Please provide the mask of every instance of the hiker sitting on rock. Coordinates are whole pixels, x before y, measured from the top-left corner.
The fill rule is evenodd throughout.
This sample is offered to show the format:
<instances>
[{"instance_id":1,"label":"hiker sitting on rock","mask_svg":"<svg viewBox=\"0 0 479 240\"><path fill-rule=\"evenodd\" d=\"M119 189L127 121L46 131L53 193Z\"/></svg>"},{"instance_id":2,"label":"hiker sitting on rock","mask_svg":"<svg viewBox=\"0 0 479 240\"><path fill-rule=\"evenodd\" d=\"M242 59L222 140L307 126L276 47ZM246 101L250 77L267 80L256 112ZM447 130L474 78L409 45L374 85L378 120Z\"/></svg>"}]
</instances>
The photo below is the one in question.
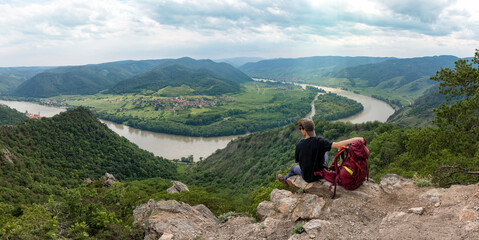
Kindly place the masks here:
<instances>
[{"instance_id":1,"label":"hiker sitting on rock","mask_svg":"<svg viewBox=\"0 0 479 240\"><path fill-rule=\"evenodd\" d=\"M357 140L361 140L364 144L365 140L361 137L358 137L338 142L331 142L327 139L319 137L316 137L315 130L315 124L311 119L303 118L298 121L300 132L306 137L296 145L295 156L295 162L300 164L298 165L294 164L289 170L287 176L278 175L278 180L282 182L285 187L289 186L287 179L294 175L301 175L306 182L312 182L320 179L320 176L315 176L314 172L322 170L327 167L328 161L324 158L327 157L327 152L334 148L338 149L339 148L347 145Z\"/></svg>"}]
</instances>

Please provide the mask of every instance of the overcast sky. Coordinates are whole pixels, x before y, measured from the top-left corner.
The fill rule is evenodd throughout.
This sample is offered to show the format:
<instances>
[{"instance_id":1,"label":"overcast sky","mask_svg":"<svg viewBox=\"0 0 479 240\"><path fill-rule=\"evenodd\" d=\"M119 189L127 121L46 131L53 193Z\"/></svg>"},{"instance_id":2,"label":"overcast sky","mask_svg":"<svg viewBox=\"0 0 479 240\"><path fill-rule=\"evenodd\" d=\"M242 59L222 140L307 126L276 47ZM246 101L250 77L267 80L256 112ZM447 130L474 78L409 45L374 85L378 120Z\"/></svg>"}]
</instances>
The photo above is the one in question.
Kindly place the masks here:
<instances>
[{"instance_id":1,"label":"overcast sky","mask_svg":"<svg viewBox=\"0 0 479 240\"><path fill-rule=\"evenodd\" d=\"M14 66L74 65L132 59L150 59L173 58L187 56L199 59L207 58L212 59L239 57L279 58L334 55L339 56L368 56L411 57L441 55L454 55L460 57L471 57L479 46L479 1L475 0L317 0L220 0L216 1L184 0L32 0L0 0L0 67Z\"/></svg>"}]
</instances>

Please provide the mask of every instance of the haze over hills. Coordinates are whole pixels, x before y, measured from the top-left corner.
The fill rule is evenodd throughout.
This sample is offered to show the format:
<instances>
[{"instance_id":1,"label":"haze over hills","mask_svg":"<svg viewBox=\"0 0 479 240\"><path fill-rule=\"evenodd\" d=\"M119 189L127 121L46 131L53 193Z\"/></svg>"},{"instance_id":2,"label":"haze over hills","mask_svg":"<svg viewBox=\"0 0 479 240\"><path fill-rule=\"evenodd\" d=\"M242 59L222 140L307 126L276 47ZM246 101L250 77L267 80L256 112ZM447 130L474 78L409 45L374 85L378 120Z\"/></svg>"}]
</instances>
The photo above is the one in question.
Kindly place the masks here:
<instances>
[{"instance_id":1,"label":"haze over hills","mask_svg":"<svg viewBox=\"0 0 479 240\"><path fill-rule=\"evenodd\" d=\"M14 91L13 95L25 97L48 97L60 95L87 94L93 94L112 86L118 82L133 76L150 70L167 59L162 60L123 61L107 63L78 66L59 67L38 74L23 83Z\"/></svg>"},{"instance_id":2,"label":"haze over hills","mask_svg":"<svg viewBox=\"0 0 479 240\"><path fill-rule=\"evenodd\" d=\"M258 78L275 79L283 80L286 79L300 79L316 77L323 77L334 71L336 71L348 67L380 62L395 58L385 57L352 57L330 56L314 56L316 57L293 58L284 58L264 60L253 63L246 63L238 68L252 77Z\"/></svg>"},{"instance_id":3,"label":"haze over hills","mask_svg":"<svg viewBox=\"0 0 479 240\"><path fill-rule=\"evenodd\" d=\"M175 59L177 60L170 59L114 62L108 63L77 66L60 67L48 70L37 74L28 80L22 83L13 93L13 95L23 97L50 97L60 95L93 94L111 87L125 79L150 71L156 68L164 68L169 66L178 64L194 70L205 69L210 71L214 74L228 81L239 83L252 80L249 77L228 64L224 63L216 63L210 60L196 60L189 58Z\"/></svg>"},{"instance_id":4,"label":"haze over hills","mask_svg":"<svg viewBox=\"0 0 479 240\"><path fill-rule=\"evenodd\" d=\"M392 86L397 89L418 80L425 78L429 81L429 77L434 75L436 71L440 70L442 68L453 68L455 61L460 60L456 56L440 56L402 59L392 59L382 62L350 67L336 71L331 74L331 77L338 78L345 78L350 79L351 83L357 85L363 85L367 87L377 87L384 88ZM418 82L413 85L408 86L412 92L417 86Z\"/></svg>"},{"instance_id":5,"label":"haze over hills","mask_svg":"<svg viewBox=\"0 0 479 240\"><path fill-rule=\"evenodd\" d=\"M219 63L224 62L229 64L237 68L247 63L253 62L257 62L265 59L258 57L236 57L234 58L215 59L214 60L214 61Z\"/></svg>"},{"instance_id":6,"label":"haze over hills","mask_svg":"<svg viewBox=\"0 0 479 240\"><path fill-rule=\"evenodd\" d=\"M252 77L305 82L309 83L342 88L360 92L361 94L373 96L386 101L390 104L397 107L412 104L415 99L421 96L432 87L438 86L435 82L429 79L437 71L443 68L450 68L454 67L454 62L460 59L456 57L443 55L441 56L410 58L401 59L393 58L344 57L319 57L292 59L281 59L265 60L255 63L249 63L239 67Z\"/></svg>"},{"instance_id":7,"label":"haze over hills","mask_svg":"<svg viewBox=\"0 0 479 240\"><path fill-rule=\"evenodd\" d=\"M53 67L10 67L6 68L0 68L0 94L6 94L18 87L20 84L29 79L37 74L52 68Z\"/></svg>"}]
</instances>

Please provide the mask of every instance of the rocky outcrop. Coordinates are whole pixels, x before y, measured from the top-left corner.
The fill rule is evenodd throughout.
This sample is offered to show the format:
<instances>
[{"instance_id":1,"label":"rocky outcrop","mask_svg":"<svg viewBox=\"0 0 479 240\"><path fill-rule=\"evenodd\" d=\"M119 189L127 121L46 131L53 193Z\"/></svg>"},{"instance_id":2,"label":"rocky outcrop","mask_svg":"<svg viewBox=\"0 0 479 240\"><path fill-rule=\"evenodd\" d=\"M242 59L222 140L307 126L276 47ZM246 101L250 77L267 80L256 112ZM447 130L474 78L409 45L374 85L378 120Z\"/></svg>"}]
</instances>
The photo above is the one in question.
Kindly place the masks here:
<instances>
[{"instance_id":1,"label":"rocky outcrop","mask_svg":"<svg viewBox=\"0 0 479 240\"><path fill-rule=\"evenodd\" d=\"M16 159L15 155L9 152L9 150L5 148L3 148L2 150L1 148L0 155L0 160L3 160L11 163L14 164L13 160Z\"/></svg>"},{"instance_id":2,"label":"rocky outcrop","mask_svg":"<svg viewBox=\"0 0 479 240\"><path fill-rule=\"evenodd\" d=\"M203 205L199 205L193 207L185 203L172 200L155 202L151 198L148 203L141 205L134 210L133 214L135 223L143 227L145 231L145 240L156 240L164 236L166 237L173 236L173 239L192 239L202 234L205 228L216 223L216 217L212 214L210 210Z\"/></svg>"},{"instance_id":3,"label":"rocky outcrop","mask_svg":"<svg viewBox=\"0 0 479 240\"><path fill-rule=\"evenodd\" d=\"M301 176L298 175L288 178L288 182L294 191L298 189L303 189L304 192L309 193L325 198L331 198L333 194L334 188L333 184L323 179L310 183L304 181ZM371 180L370 181L366 181L357 189L353 191L347 190L341 186L337 185L336 188L336 198L341 197L351 197L370 198L374 197L380 193L380 187Z\"/></svg>"},{"instance_id":4,"label":"rocky outcrop","mask_svg":"<svg viewBox=\"0 0 479 240\"><path fill-rule=\"evenodd\" d=\"M477 239L479 232L479 185L453 186L447 189L428 187L418 187L410 180L394 175L386 175L379 184L369 181L355 191L347 191L339 187L337 197L333 199L328 183L320 181L311 184L307 183L301 187L305 191L295 191L275 189L270 193L270 200L260 203L257 208L257 213L261 220L257 222L246 216L231 216L225 223L215 223L213 214L203 206L190 207L186 204L174 201L149 202L138 207L134 212L135 221L145 228L146 239L217 239L221 240L232 239L301 239L411 239ZM291 235L292 229L303 223L304 233ZM295 182L301 184L301 179L291 179Z\"/></svg>"},{"instance_id":5,"label":"rocky outcrop","mask_svg":"<svg viewBox=\"0 0 479 240\"><path fill-rule=\"evenodd\" d=\"M94 181L92 179L88 178L86 178L83 182L83 184L87 186L91 185Z\"/></svg>"},{"instance_id":6,"label":"rocky outcrop","mask_svg":"<svg viewBox=\"0 0 479 240\"><path fill-rule=\"evenodd\" d=\"M103 186L108 187L117 182L116 178L111 174L107 173L104 174L106 175L102 178L102 182Z\"/></svg>"},{"instance_id":7,"label":"rocky outcrop","mask_svg":"<svg viewBox=\"0 0 479 240\"><path fill-rule=\"evenodd\" d=\"M173 186L167 189L167 192L170 193L179 193L183 191L189 191L188 187L184 184L182 182L176 181L171 181L173 185Z\"/></svg>"}]
</instances>

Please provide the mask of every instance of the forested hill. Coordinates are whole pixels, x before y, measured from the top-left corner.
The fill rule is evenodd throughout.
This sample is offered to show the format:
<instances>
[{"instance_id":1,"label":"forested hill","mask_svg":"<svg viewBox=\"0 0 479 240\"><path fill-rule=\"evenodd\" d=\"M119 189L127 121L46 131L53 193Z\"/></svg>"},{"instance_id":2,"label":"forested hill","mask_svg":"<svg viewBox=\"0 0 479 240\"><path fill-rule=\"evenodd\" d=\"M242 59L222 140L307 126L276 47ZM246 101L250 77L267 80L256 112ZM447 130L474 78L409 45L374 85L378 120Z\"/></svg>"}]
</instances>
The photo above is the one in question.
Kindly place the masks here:
<instances>
[{"instance_id":1,"label":"forested hill","mask_svg":"<svg viewBox=\"0 0 479 240\"><path fill-rule=\"evenodd\" d=\"M60 95L83 94L93 94L112 86L120 81L141 73L151 70L163 61L167 61L168 59L162 60L125 61L77 66L59 67L38 74L23 83L14 91L13 95L24 97L48 97Z\"/></svg>"},{"instance_id":2,"label":"forested hill","mask_svg":"<svg viewBox=\"0 0 479 240\"><path fill-rule=\"evenodd\" d=\"M185 57L186 58L174 59L146 60L138 61L125 61L77 66L59 67L47 70L39 73L24 82L13 91L13 95L21 97L50 97L60 95L93 94L111 87L122 81L150 71L154 69L162 69L176 65L180 65L187 68L200 71L205 71L205 69L213 73L217 78L237 83L252 81L249 77L237 69L226 63L216 63L210 60L197 60Z\"/></svg>"},{"instance_id":3,"label":"forested hill","mask_svg":"<svg viewBox=\"0 0 479 240\"><path fill-rule=\"evenodd\" d=\"M432 126L434 118L434 109L439 107L441 104L445 104L446 102L445 96L440 94L439 93L437 88L431 88L427 93L415 100L413 104L403 107L395 111L395 113L389 117L387 121L390 123L394 123L405 126L413 127L417 127Z\"/></svg>"},{"instance_id":4,"label":"forested hill","mask_svg":"<svg viewBox=\"0 0 479 240\"><path fill-rule=\"evenodd\" d=\"M192 95L220 95L226 93L232 93L237 92L241 89L239 83L233 81L219 76L208 70L203 68L197 70L186 67L182 65L175 64L162 67L120 82L106 92L117 94L147 92L153 93L166 87L182 87L186 89L185 93L189 92Z\"/></svg>"},{"instance_id":5,"label":"forested hill","mask_svg":"<svg viewBox=\"0 0 479 240\"><path fill-rule=\"evenodd\" d=\"M42 196L50 194L58 186L76 186L87 178L98 179L107 172L112 174L119 179L138 179L150 177L159 177L171 178L176 172L176 167L167 160L140 149L134 144L116 134L94 117L88 109L80 108L61 113L51 118L35 119L28 120L24 123L12 126L0 127L0 188L3 193L0 197L0 201L11 202L18 202L27 201L23 199L17 199L16 196Z\"/></svg>"},{"instance_id":6,"label":"forested hill","mask_svg":"<svg viewBox=\"0 0 479 240\"><path fill-rule=\"evenodd\" d=\"M428 79L442 68L453 68L455 61L460 60L456 56L442 56L426 57L402 59L391 59L383 62L377 63L366 64L358 66L346 68L332 73L331 76L337 78L347 78L355 82L358 80L365 81L366 87L375 87L380 84L384 84L388 81L397 79L397 82L389 82L388 85L402 86L424 77ZM357 84L361 84L358 81Z\"/></svg>"},{"instance_id":7,"label":"forested hill","mask_svg":"<svg viewBox=\"0 0 479 240\"><path fill-rule=\"evenodd\" d=\"M0 126L2 125L11 124L15 124L21 122L27 118L25 115L25 114L19 112L14 109L12 109L5 105L0 104Z\"/></svg>"},{"instance_id":8,"label":"forested hill","mask_svg":"<svg viewBox=\"0 0 479 240\"><path fill-rule=\"evenodd\" d=\"M327 76L330 73L347 67L351 67L366 64L382 62L394 58L376 57L351 57L329 56L315 56L317 57L294 58L285 58L265 60L253 63L246 63L238 68L253 78L261 78L283 80L305 79L321 77Z\"/></svg>"},{"instance_id":9,"label":"forested hill","mask_svg":"<svg viewBox=\"0 0 479 240\"><path fill-rule=\"evenodd\" d=\"M0 94L8 94L25 81L29 79L37 74L52 68L53 67L7 67L5 68L0 68Z\"/></svg>"},{"instance_id":10,"label":"forested hill","mask_svg":"<svg viewBox=\"0 0 479 240\"><path fill-rule=\"evenodd\" d=\"M163 68L174 65L180 65L185 67L196 70L205 69L210 71L219 77L233 82L240 83L247 82L252 80L249 76L229 64L225 63L217 63L211 60L196 60L188 57L184 57L179 59L166 61L160 64L157 68Z\"/></svg>"}]
</instances>

